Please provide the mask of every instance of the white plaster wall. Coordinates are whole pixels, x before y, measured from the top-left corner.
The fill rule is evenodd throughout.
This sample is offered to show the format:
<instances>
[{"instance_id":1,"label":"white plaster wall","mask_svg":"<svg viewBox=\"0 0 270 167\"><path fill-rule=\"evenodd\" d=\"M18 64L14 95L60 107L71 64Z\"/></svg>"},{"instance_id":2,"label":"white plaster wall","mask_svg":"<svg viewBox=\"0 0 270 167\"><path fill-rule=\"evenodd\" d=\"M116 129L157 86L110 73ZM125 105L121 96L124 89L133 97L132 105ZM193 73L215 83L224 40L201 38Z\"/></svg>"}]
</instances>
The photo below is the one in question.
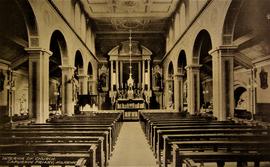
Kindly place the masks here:
<instances>
[{"instance_id":1,"label":"white plaster wall","mask_svg":"<svg viewBox=\"0 0 270 167\"><path fill-rule=\"evenodd\" d=\"M88 47L79 35L74 32L64 21L52 6L46 1L40 1L30 0L33 10L35 14L40 34L39 39L40 37L40 45L42 48L49 49L50 41L52 34L55 30L59 30L63 35L65 39L67 46L67 58L63 58L63 64L66 65L70 65L70 66L74 65L75 59L75 54L77 50L81 50L80 51L83 57L84 63L85 64L89 64L87 63L91 60L93 66L98 63L93 54L96 51L89 50L95 48L93 47ZM67 9L73 8L69 6ZM56 3L62 3L57 1ZM84 69L87 69L86 65ZM93 68L95 72L95 70L97 69ZM67 3L66 6L68 6Z\"/></svg>"}]
</instances>

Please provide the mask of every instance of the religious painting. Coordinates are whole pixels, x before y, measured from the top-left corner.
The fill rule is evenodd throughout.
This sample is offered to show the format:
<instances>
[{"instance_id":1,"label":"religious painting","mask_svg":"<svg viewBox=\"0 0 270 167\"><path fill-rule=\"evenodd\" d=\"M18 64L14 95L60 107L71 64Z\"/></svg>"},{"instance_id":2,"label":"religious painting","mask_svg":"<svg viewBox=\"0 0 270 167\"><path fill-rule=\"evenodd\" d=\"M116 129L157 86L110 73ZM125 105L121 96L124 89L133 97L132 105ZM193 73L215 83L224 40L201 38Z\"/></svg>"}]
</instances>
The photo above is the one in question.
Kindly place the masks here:
<instances>
[{"instance_id":1,"label":"religious painting","mask_svg":"<svg viewBox=\"0 0 270 167\"><path fill-rule=\"evenodd\" d=\"M100 92L104 92L109 90L109 72L108 68L103 65L102 66L99 70L98 86L98 89Z\"/></svg>"},{"instance_id":2,"label":"religious painting","mask_svg":"<svg viewBox=\"0 0 270 167\"><path fill-rule=\"evenodd\" d=\"M162 86L162 73L161 68L157 65L156 65L153 70L153 75L152 73L153 77L153 83L152 81L153 85L153 90L156 91L160 91Z\"/></svg>"},{"instance_id":3,"label":"religious painting","mask_svg":"<svg viewBox=\"0 0 270 167\"><path fill-rule=\"evenodd\" d=\"M261 68L261 71L259 75L260 77L260 87L263 89L267 89L268 87L268 72L265 71L264 68Z\"/></svg>"}]
</instances>

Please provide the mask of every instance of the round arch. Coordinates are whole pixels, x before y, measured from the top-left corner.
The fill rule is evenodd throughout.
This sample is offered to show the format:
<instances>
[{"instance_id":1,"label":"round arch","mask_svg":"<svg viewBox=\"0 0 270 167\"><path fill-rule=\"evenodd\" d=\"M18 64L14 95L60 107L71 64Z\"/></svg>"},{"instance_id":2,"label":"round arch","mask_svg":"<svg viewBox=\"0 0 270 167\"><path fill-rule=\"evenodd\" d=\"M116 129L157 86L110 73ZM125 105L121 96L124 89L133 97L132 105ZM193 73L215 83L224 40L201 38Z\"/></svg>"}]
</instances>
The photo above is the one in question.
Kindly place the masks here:
<instances>
[{"instance_id":1,"label":"round arch","mask_svg":"<svg viewBox=\"0 0 270 167\"><path fill-rule=\"evenodd\" d=\"M49 59L49 81L50 79L49 88L49 104L52 110L58 110L62 103L62 97L61 93L62 87L62 69L59 67L63 66L63 60L67 55L67 48L66 41L63 35L59 30L55 30L52 34L50 39L50 43L49 48L52 53L52 54Z\"/></svg>"},{"instance_id":2,"label":"round arch","mask_svg":"<svg viewBox=\"0 0 270 167\"><path fill-rule=\"evenodd\" d=\"M17 3L19 7L21 12L23 13L25 21L26 21L26 25L28 30L29 36L38 36L38 27L35 15L32 8L30 4L27 0L21 0L19 1L15 1L15 3ZM9 0L4 0L7 1L11 1ZM37 43L39 42L37 41L36 41ZM37 40L36 38L35 40ZM30 42L30 39L29 40Z\"/></svg>"},{"instance_id":3,"label":"round arch","mask_svg":"<svg viewBox=\"0 0 270 167\"><path fill-rule=\"evenodd\" d=\"M181 50L179 54L178 61L177 60L177 65L178 69L180 69L184 70L184 69L187 64L186 54L184 50Z\"/></svg>"},{"instance_id":4,"label":"round arch","mask_svg":"<svg viewBox=\"0 0 270 167\"><path fill-rule=\"evenodd\" d=\"M172 77L174 73L173 63L172 60L169 64L168 69L168 77Z\"/></svg>"},{"instance_id":5,"label":"round arch","mask_svg":"<svg viewBox=\"0 0 270 167\"><path fill-rule=\"evenodd\" d=\"M239 0L237 1L231 1L231 3L227 12L224 23L222 37L222 42L224 45L228 44L226 45L232 44L233 40L233 35L236 21L237 21L238 16L240 12L239 8L240 9L242 7L244 0Z\"/></svg>"},{"instance_id":6,"label":"round arch","mask_svg":"<svg viewBox=\"0 0 270 167\"><path fill-rule=\"evenodd\" d=\"M83 57L80 51L78 49L75 54L75 64L74 64L76 68L79 68L80 69L84 67L84 64Z\"/></svg>"},{"instance_id":7,"label":"round arch","mask_svg":"<svg viewBox=\"0 0 270 167\"><path fill-rule=\"evenodd\" d=\"M212 43L210 35L208 31L206 30L201 30L198 34L195 40L193 50L193 63L196 64L200 64L205 58L210 56L211 57L208 52L212 49Z\"/></svg>"},{"instance_id":8,"label":"round arch","mask_svg":"<svg viewBox=\"0 0 270 167\"><path fill-rule=\"evenodd\" d=\"M80 51L78 49L75 54L75 59L74 64L75 68L74 75L75 73L75 78L78 79L78 75L84 74L84 64L83 57Z\"/></svg>"},{"instance_id":9,"label":"round arch","mask_svg":"<svg viewBox=\"0 0 270 167\"><path fill-rule=\"evenodd\" d=\"M66 40L62 32L58 30L57 30L53 31L53 32L51 36L50 42L50 46L53 41L56 47L57 45L59 48L60 53L62 61L61 60L61 64L64 64L64 58L68 56L68 50ZM50 50L52 51L51 48Z\"/></svg>"},{"instance_id":10,"label":"round arch","mask_svg":"<svg viewBox=\"0 0 270 167\"><path fill-rule=\"evenodd\" d=\"M94 75L93 74L93 68L91 62L89 62L88 65L87 74L90 76Z\"/></svg>"},{"instance_id":11,"label":"round arch","mask_svg":"<svg viewBox=\"0 0 270 167\"><path fill-rule=\"evenodd\" d=\"M247 91L247 89L246 88L242 86L238 86L234 91L234 95L235 107L237 107L237 105L239 102L240 98L243 93Z\"/></svg>"},{"instance_id":12,"label":"round arch","mask_svg":"<svg viewBox=\"0 0 270 167\"><path fill-rule=\"evenodd\" d=\"M204 29L198 33L198 34L195 40L193 50L193 64L201 65L200 70L199 77L197 82L199 82L199 88L198 95L200 102L198 107L208 108L210 105L213 98L213 84L212 80L213 76L212 65L212 57L209 53L209 52L212 48L212 43L210 35L208 31Z\"/></svg>"}]
</instances>

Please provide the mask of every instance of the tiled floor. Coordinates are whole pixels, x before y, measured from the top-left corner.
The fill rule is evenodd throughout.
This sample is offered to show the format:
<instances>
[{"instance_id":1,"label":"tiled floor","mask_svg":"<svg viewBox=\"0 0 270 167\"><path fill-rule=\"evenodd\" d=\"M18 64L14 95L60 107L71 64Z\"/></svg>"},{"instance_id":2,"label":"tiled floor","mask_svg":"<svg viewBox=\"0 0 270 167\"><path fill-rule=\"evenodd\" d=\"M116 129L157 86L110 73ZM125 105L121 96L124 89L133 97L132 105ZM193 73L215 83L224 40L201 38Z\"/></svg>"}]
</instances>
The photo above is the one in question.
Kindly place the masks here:
<instances>
[{"instance_id":1,"label":"tiled floor","mask_svg":"<svg viewBox=\"0 0 270 167\"><path fill-rule=\"evenodd\" d=\"M156 161L148 143L142 130L139 122L124 122L119 135L113 154L109 162L109 167L157 167Z\"/></svg>"}]
</instances>

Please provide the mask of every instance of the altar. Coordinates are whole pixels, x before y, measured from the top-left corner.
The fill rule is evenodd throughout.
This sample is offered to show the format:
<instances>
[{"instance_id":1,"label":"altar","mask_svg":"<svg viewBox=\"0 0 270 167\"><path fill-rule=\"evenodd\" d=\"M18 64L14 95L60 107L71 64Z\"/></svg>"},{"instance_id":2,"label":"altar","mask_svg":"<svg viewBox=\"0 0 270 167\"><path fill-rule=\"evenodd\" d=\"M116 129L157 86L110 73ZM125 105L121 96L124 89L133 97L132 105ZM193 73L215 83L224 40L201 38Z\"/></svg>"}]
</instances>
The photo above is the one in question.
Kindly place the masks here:
<instances>
[{"instance_id":1,"label":"altar","mask_svg":"<svg viewBox=\"0 0 270 167\"><path fill-rule=\"evenodd\" d=\"M123 116L123 120L139 120L139 115L138 111L144 109L145 109L145 103L144 99L140 98L135 98L133 99L117 99L116 104L117 111L118 110L122 110L124 111Z\"/></svg>"}]
</instances>

